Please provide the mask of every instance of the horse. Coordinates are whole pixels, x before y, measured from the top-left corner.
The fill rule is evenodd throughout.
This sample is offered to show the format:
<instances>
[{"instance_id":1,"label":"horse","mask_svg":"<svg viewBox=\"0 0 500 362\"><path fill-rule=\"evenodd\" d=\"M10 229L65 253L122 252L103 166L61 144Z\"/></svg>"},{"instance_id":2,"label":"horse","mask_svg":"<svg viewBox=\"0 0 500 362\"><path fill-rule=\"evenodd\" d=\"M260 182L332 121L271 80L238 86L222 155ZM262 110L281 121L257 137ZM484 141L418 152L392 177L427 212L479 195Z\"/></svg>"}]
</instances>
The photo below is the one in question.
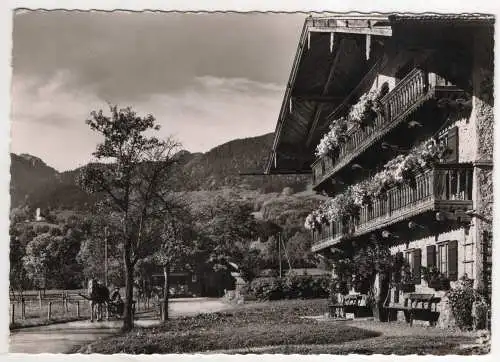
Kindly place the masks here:
<instances>
[{"instance_id":1,"label":"horse","mask_svg":"<svg viewBox=\"0 0 500 362\"><path fill-rule=\"evenodd\" d=\"M102 320L103 311L103 307L105 307L106 313L106 320L109 320L109 306L110 294L109 289L105 286L101 284L95 279L91 278L88 283L87 296L79 294L90 302L90 321L93 322L95 314L97 321Z\"/></svg>"}]
</instances>

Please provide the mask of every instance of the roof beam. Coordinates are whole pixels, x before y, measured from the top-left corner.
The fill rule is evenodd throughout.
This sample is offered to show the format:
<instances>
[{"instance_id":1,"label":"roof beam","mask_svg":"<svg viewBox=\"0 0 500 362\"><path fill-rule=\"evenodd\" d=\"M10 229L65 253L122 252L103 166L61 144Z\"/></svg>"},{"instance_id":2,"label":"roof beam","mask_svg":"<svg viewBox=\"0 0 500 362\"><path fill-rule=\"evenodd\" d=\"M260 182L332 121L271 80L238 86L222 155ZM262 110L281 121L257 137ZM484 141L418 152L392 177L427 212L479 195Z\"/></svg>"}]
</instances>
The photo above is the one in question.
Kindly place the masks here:
<instances>
[{"instance_id":1,"label":"roof beam","mask_svg":"<svg viewBox=\"0 0 500 362\"><path fill-rule=\"evenodd\" d=\"M388 36L388 37L392 36L392 29L390 26L372 27L338 27L331 26L329 27L309 27L308 30L310 32L325 32L330 33L334 32L339 33L364 34L383 36Z\"/></svg>"},{"instance_id":2,"label":"roof beam","mask_svg":"<svg viewBox=\"0 0 500 362\"><path fill-rule=\"evenodd\" d=\"M289 98L291 94L291 90L296 78L299 66L300 60L304 51L305 44L307 37L307 22L305 22L302 30L301 37L298 44L296 53L292 64L292 68L287 85L284 98L282 104L278 118L277 126L276 126L273 144L272 148L274 151L267 164L265 167L265 172L269 173L272 168L273 164L276 160L274 158L276 157L275 152L279 143L281 137L281 133L285 119L285 115Z\"/></svg>"},{"instance_id":3,"label":"roof beam","mask_svg":"<svg viewBox=\"0 0 500 362\"><path fill-rule=\"evenodd\" d=\"M331 82L333 80L333 76L341 55L340 49L344 41L340 40L335 44L333 46L335 52L335 56L330 67L329 73L322 92L322 96L325 96L327 92ZM309 129L306 141L306 147L309 147L312 140L314 134L314 130L316 129L323 107L323 103L321 103L316 106L316 108L311 126Z\"/></svg>"},{"instance_id":4,"label":"roof beam","mask_svg":"<svg viewBox=\"0 0 500 362\"><path fill-rule=\"evenodd\" d=\"M306 94L302 95L293 95L292 98L297 101L311 101L321 103L333 103L344 100L344 97L336 96L329 96L310 94Z\"/></svg>"}]
</instances>

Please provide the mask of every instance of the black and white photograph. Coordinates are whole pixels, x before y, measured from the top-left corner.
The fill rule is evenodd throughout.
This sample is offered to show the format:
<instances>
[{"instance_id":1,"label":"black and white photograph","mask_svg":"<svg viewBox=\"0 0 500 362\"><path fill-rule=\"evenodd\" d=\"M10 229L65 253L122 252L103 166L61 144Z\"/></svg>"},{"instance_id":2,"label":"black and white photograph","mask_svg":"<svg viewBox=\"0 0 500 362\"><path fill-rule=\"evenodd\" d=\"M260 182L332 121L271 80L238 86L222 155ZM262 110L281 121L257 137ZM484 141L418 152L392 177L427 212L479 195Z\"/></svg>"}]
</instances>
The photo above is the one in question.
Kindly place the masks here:
<instances>
[{"instance_id":1,"label":"black and white photograph","mask_svg":"<svg viewBox=\"0 0 500 362\"><path fill-rule=\"evenodd\" d=\"M314 12L103 11L51 10L19 8L12 11L9 244L8 309L9 353L118 354L184 354L483 355L491 353L492 304L494 109L494 42L495 14L463 12Z\"/></svg>"}]
</instances>

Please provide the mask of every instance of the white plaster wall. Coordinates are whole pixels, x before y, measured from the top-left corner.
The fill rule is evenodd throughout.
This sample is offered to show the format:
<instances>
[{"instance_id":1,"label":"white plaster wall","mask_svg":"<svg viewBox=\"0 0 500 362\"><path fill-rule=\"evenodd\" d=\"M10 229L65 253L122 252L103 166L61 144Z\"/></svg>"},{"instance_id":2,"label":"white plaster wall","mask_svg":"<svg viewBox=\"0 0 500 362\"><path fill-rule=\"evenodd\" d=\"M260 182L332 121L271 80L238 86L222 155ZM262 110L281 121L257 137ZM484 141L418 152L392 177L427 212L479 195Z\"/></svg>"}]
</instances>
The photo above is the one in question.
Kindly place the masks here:
<instances>
[{"instance_id":1,"label":"white plaster wall","mask_svg":"<svg viewBox=\"0 0 500 362\"><path fill-rule=\"evenodd\" d=\"M422 266L427 266L427 253L426 246L431 245L435 245L440 242L451 240L458 240L458 276L459 280L467 272L468 277L474 279L475 277L474 265L475 251L474 253L475 245L474 241L475 237L474 226L471 226L467 234L466 228L461 228L453 230L433 236L414 240L410 240L407 244L403 242L390 248L391 254L395 254L398 252L403 252L418 248L421 249ZM425 292L424 291L427 287L426 282L422 279L421 284L416 286L417 291ZM464 263L465 260L469 263Z\"/></svg>"},{"instance_id":2,"label":"white plaster wall","mask_svg":"<svg viewBox=\"0 0 500 362\"><path fill-rule=\"evenodd\" d=\"M396 79L394 76L386 75L382 74L378 74L370 90L377 90L386 82L388 83L389 87L389 91L390 91L395 87Z\"/></svg>"}]
</instances>

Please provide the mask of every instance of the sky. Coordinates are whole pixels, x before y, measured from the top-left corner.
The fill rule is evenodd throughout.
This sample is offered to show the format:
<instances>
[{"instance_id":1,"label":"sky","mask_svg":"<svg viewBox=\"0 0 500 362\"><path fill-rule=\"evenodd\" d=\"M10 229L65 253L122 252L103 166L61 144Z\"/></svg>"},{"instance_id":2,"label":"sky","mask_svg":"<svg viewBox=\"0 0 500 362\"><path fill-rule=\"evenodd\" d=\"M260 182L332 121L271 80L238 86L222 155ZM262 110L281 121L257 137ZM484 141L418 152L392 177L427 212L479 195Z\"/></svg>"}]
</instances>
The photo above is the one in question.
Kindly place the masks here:
<instances>
[{"instance_id":1,"label":"sky","mask_svg":"<svg viewBox=\"0 0 500 362\"><path fill-rule=\"evenodd\" d=\"M84 123L92 110L108 110L108 102L123 107L130 106L141 115L153 114L162 126L160 137L172 136L182 143L184 149L194 152L203 152L232 139L256 136L274 131L283 95L304 20L305 14L216 14L73 12L55 11L49 12L24 12L15 15L13 21L11 143L11 153L28 153L41 158L49 165L61 171L73 169L88 162L100 138Z\"/></svg>"}]
</instances>

